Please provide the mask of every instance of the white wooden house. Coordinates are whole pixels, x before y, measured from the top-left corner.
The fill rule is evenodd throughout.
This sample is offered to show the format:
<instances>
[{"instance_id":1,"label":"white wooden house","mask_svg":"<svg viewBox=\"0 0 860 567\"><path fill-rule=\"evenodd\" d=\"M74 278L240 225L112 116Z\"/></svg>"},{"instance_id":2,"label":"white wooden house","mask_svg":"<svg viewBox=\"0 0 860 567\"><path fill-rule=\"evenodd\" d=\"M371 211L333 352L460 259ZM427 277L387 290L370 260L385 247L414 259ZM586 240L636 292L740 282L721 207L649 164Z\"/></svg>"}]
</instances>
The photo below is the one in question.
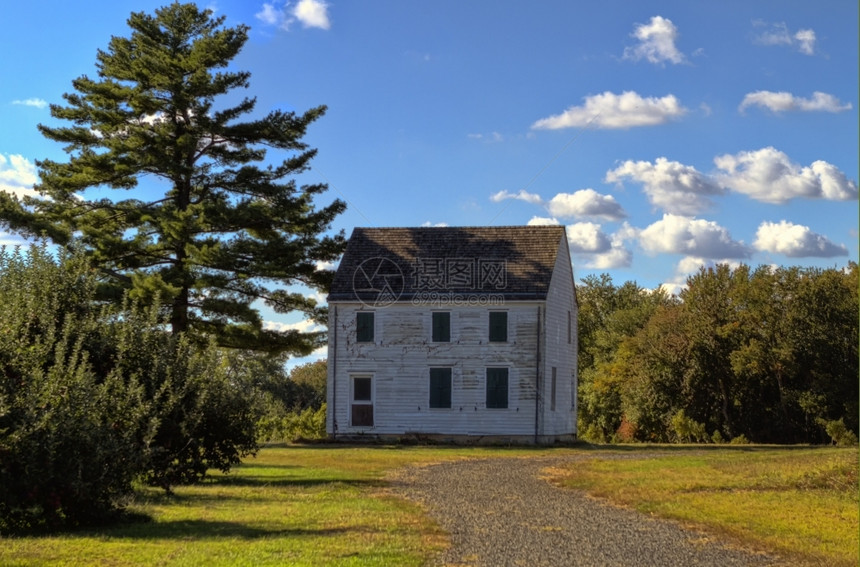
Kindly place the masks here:
<instances>
[{"instance_id":1,"label":"white wooden house","mask_svg":"<svg viewBox=\"0 0 860 567\"><path fill-rule=\"evenodd\" d=\"M577 386L577 304L571 263L565 229L559 225L498 227L355 228L336 273L328 299L329 317L327 431L334 438L414 436L455 440L493 440L542 443L576 438Z\"/></svg>"}]
</instances>

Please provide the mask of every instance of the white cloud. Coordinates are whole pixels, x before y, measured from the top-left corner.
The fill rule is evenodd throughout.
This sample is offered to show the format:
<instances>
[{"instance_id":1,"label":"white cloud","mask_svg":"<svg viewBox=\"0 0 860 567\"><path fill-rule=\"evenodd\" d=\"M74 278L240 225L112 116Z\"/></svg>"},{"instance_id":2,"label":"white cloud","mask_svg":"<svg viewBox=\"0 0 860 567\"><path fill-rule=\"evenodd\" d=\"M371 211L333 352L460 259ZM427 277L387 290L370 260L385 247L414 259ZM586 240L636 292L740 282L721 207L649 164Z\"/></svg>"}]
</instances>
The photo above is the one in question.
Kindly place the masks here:
<instances>
[{"instance_id":1,"label":"white cloud","mask_svg":"<svg viewBox=\"0 0 860 567\"><path fill-rule=\"evenodd\" d=\"M475 133L467 134L468 139L481 140L488 143L499 142L503 141L504 137L501 133L494 131L487 135L480 133Z\"/></svg>"},{"instance_id":2,"label":"white cloud","mask_svg":"<svg viewBox=\"0 0 860 567\"><path fill-rule=\"evenodd\" d=\"M273 330L278 332L297 331L303 333L307 333L320 332L325 330L325 326L321 325L314 321L309 319L293 323L288 323L273 321L265 321L263 324L263 328L267 330Z\"/></svg>"},{"instance_id":3,"label":"white cloud","mask_svg":"<svg viewBox=\"0 0 860 567\"><path fill-rule=\"evenodd\" d=\"M782 254L791 258L810 257L832 257L849 255L845 245L836 245L824 236L814 232L808 226L798 225L784 220L779 223L764 222L759 226L753 246L760 251Z\"/></svg>"},{"instance_id":4,"label":"white cloud","mask_svg":"<svg viewBox=\"0 0 860 567\"><path fill-rule=\"evenodd\" d=\"M636 46L625 48L624 58L636 61L643 59L656 64L661 64L667 61L676 64L685 62L685 56L674 46L678 36L677 28L669 19L658 16L651 17L650 24L638 24L631 36L640 41Z\"/></svg>"},{"instance_id":5,"label":"white cloud","mask_svg":"<svg viewBox=\"0 0 860 567\"><path fill-rule=\"evenodd\" d=\"M803 53L807 55L813 55L815 50L816 35L813 29L802 29L794 34L794 39L798 45L798 49Z\"/></svg>"},{"instance_id":6,"label":"white cloud","mask_svg":"<svg viewBox=\"0 0 860 567\"><path fill-rule=\"evenodd\" d=\"M820 198L832 200L847 200L858 199L858 185L832 164L819 160L804 168L791 161L786 154L770 146L759 150L715 157L714 161L718 168L725 172L717 176L722 185L732 190L749 195L753 199L773 203L783 203L795 198Z\"/></svg>"},{"instance_id":7,"label":"white cloud","mask_svg":"<svg viewBox=\"0 0 860 567\"><path fill-rule=\"evenodd\" d=\"M585 267L592 269L613 269L632 266L632 253L624 247L613 247L607 252L595 255L585 263Z\"/></svg>"},{"instance_id":8,"label":"white cloud","mask_svg":"<svg viewBox=\"0 0 860 567\"><path fill-rule=\"evenodd\" d=\"M7 246L5 247L13 248L17 246L21 246L23 247L29 245L28 241L23 238L13 234L7 233L0 231L0 247Z\"/></svg>"},{"instance_id":9,"label":"white cloud","mask_svg":"<svg viewBox=\"0 0 860 567\"><path fill-rule=\"evenodd\" d=\"M268 3L264 3L260 12L256 13L255 17L263 23L267 25L280 26L284 25L285 21L283 10L277 8L272 4Z\"/></svg>"},{"instance_id":10,"label":"white cloud","mask_svg":"<svg viewBox=\"0 0 860 567\"><path fill-rule=\"evenodd\" d=\"M849 110L853 107L850 103L843 104L838 98L832 95L818 91L814 92L811 98L797 97L788 92L775 92L762 90L746 94L738 109L742 112L749 106L760 106L776 113L790 111L822 111L834 113Z\"/></svg>"},{"instance_id":11,"label":"white cloud","mask_svg":"<svg viewBox=\"0 0 860 567\"><path fill-rule=\"evenodd\" d=\"M328 4L320 0L300 0L292 12L296 19L300 21L304 27L309 28L330 29L330 20L328 14Z\"/></svg>"},{"instance_id":12,"label":"white cloud","mask_svg":"<svg viewBox=\"0 0 860 567\"><path fill-rule=\"evenodd\" d=\"M531 193L521 189L519 192L515 193L508 192L507 190L503 190L491 195L490 200L494 202L500 202L504 200L511 199L521 200L533 204L540 205L544 202L539 195Z\"/></svg>"},{"instance_id":13,"label":"white cloud","mask_svg":"<svg viewBox=\"0 0 860 567\"><path fill-rule=\"evenodd\" d=\"M527 226L556 226L560 224L558 220L554 218L550 218L534 216L527 222Z\"/></svg>"},{"instance_id":14,"label":"white cloud","mask_svg":"<svg viewBox=\"0 0 860 567\"><path fill-rule=\"evenodd\" d=\"M638 234L638 230L630 226L627 222L623 223L620 229L610 236L606 235L597 224L585 222L566 226L566 229L570 252L582 258L584 267L591 269L610 269L628 267L632 264L632 253L623 245L626 240L635 239Z\"/></svg>"},{"instance_id":15,"label":"white cloud","mask_svg":"<svg viewBox=\"0 0 860 567\"><path fill-rule=\"evenodd\" d=\"M815 51L816 35L813 29L801 29L794 33L790 32L787 26L784 22L774 23L769 24L760 20L752 22L755 27L765 27L766 29L754 37L755 42L763 45L790 46L807 55L813 55Z\"/></svg>"},{"instance_id":16,"label":"white cloud","mask_svg":"<svg viewBox=\"0 0 860 567\"><path fill-rule=\"evenodd\" d=\"M12 103L14 105L20 105L33 107L41 109L48 106L48 102L42 99L34 98L28 98L30 99L18 100L13 100Z\"/></svg>"},{"instance_id":17,"label":"white cloud","mask_svg":"<svg viewBox=\"0 0 860 567\"><path fill-rule=\"evenodd\" d=\"M425 227L445 227L449 226L448 223L442 222L437 223L433 223L430 221L426 221L420 226Z\"/></svg>"},{"instance_id":18,"label":"white cloud","mask_svg":"<svg viewBox=\"0 0 860 567\"><path fill-rule=\"evenodd\" d=\"M623 209L613 196L600 194L589 188L570 193L560 193L554 196L548 203L548 210L553 217L565 218L588 217L603 218L609 220L618 220L627 216Z\"/></svg>"},{"instance_id":19,"label":"white cloud","mask_svg":"<svg viewBox=\"0 0 860 567\"><path fill-rule=\"evenodd\" d=\"M10 155L7 157L0 153L0 191L4 191L20 198L27 196L36 196L39 194L31 188L38 180L35 164L20 155Z\"/></svg>"},{"instance_id":20,"label":"white cloud","mask_svg":"<svg viewBox=\"0 0 860 567\"><path fill-rule=\"evenodd\" d=\"M667 95L661 98L653 97L644 98L634 91L626 91L619 95L608 91L601 94L586 97L584 106L572 106L562 113L538 120L530 128L535 129L557 129L590 126L606 129L624 129L633 127L661 125L688 112L674 95Z\"/></svg>"},{"instance_id":21,"label":"white cloud","mask_svg":"<svg viewBox=\"0 0 860 567\"><path fill-rule=\"evenodd\" d=\"M567 225L566 229L569 246L572 253L583 254L605 253L611 249L612 243L609 236L602 231L600 225L589 222L582 222L569 225Z\"/></svg>"},{"instance_id":22,"label":"white cloud","mask_svg":"<svg viewBox=\"0 0 860 567\"><path fill-rule=\"evenodd\" d=\"M327 261L315 261L315 269L318 271L329 270L333 270L337 268L339 262Z\"/></svg>"},{"instance_id":23,"label":"white cloud","mask_svg":"<svg viewBox=\"0 0 860 567\"><path fill-rule=\"evenodd\" d=\"M328 14L328 4L320 0L301 0L292 7L290 2L286 2L280 7L275 3L264 3L260 11L254 16L265 25L274 26L287 31L293 22L298 21L306 28L330 29L330 20Z\"/></svg>"},{"instance_id":24,"label":"white cloud","mask_svg":"<svg viewBox=\"0 0 860 567\"><path fill-rule=\"evenodd\" d=\"M643 185L643 189L652 204L669 213L688 215L693 215L709 208L712 203L708 196L724 194L725 190L707 176L692 167L661 157L654 162L642 161L635 162L628 160L615 169L607 172L604 180L608 183L619 183L625 178L629 178Z\"/></svg>"},{"instance_id":25,"label":"white cloud","mask_svg":"<svg viewBox=\"0 0 860 567\"><path fill-rule=\"evenodd\" d=\"M691 255L710 259L723 258L745 258L749 256L749 249L740 241L733 240L727 230L716 222L665 213L663 219L654 223L641 231L639 235L639 243L645 251L652 254L665 253Z\"/></svg>"},{"instance_id":26,"label":"white cloud","mask_svg":"<svg viewBox=\"0 0 860 567\"><path fill-rule=\"evenodd\" d=\"M738 260L726 259L707 260L703 258L694 256L686 256L678 262L673 278L661 284L660 287L668 293L677 295L683 290L687 288L687 280L689 276L698 273L702 267L712 268L719 264L727 264L733 270L738 268L742 264Z\"/></svg>"}]
</instances>

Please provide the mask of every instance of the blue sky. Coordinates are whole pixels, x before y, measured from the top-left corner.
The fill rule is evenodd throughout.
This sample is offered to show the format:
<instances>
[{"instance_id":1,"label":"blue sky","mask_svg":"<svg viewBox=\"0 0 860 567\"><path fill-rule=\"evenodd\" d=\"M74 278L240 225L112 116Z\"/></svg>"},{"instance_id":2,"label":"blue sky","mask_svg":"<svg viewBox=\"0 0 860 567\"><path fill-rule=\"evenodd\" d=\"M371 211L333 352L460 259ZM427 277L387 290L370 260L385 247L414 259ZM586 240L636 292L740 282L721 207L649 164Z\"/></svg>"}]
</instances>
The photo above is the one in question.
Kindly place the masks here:
<instances>
[{"instance_id":1,"label":"blue sky","mask_svg":"<svg viewBox=\"0 0 860 567\"><path fill-rule=\"evenodd\" d=\"M650 289L662 284L674 292L700 265L718 262L839 267L858 259L858 4L855 0L809 1L638 2L388 1L351 2L218 0L205 4L232 24L251 25L250 39L234 66L252 72L250 94L256 96L260 114L275 108L302 111L323 103L330 108L304 139L320 152L302 181L330 183L326 198L347 200L349 208L334 224L348 233L356 226L566 224L577 278L607 271L618 284L631 279ZM154 12L164 1L85 3L42 1L7 5L0 45L4 58L0 95L0 189L20 194L35 182L35 159L66 159L61 147L40 137L36 124L51 122L47 103L60 103L75 77L94 73L96 49L105 48L111 35L128 35L126 20L131 11ZM0 243L17 241L0 233Z\"/></svg>"}]
</instances>

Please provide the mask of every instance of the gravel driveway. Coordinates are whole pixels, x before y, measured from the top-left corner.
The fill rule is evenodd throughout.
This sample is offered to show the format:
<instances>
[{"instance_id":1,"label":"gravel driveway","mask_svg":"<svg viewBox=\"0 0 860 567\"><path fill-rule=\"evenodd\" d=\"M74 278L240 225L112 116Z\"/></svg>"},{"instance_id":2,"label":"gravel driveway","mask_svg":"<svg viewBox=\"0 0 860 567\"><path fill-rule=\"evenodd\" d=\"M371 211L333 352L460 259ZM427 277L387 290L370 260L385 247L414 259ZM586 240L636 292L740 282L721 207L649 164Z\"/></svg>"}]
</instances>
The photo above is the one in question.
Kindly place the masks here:
<instances>
[{"instance_id":1,"label":"gravel driveway","mask_svg":"<svg viewBox=\"0 0 860 567\"><path fill-rule=\"evenodd\" d=\"M776 565L776 558L729 548L712 541L702 534L686 530L672 522L654 519L633 511L616 508L587 497L582 492L558 488L539 477L541 469L566 463L577 457L467 460L407 469L391 480L395 493L422 504L428 512L450 535L452 546L432 561L431 565L506 566L658 566L663 567Z\"/></svg>"}]
</instances>

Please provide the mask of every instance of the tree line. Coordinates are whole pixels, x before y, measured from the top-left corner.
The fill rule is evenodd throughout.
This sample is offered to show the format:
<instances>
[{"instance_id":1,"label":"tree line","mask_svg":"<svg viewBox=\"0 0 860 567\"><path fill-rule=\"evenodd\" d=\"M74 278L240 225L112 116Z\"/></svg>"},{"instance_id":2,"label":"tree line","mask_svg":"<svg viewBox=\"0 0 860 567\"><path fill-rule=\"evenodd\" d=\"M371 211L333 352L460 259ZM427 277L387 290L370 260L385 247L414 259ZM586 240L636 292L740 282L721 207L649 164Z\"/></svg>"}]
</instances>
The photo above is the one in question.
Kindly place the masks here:
<instances>
[{"instance_id":1,"label":"tree line","mask_svg":"<svg viewBox=\"0 0 860 567\"><path fill-rule=\"evenodd\" d=\"M586 277L577 288L579 307L579 437L596 442L666 442L857 443L858 423L858 265L852 262L844 269L716 265L692 275L678 296L639 287L634 281L616 286L608 275Z\"/></svg>"}]
</instances>

